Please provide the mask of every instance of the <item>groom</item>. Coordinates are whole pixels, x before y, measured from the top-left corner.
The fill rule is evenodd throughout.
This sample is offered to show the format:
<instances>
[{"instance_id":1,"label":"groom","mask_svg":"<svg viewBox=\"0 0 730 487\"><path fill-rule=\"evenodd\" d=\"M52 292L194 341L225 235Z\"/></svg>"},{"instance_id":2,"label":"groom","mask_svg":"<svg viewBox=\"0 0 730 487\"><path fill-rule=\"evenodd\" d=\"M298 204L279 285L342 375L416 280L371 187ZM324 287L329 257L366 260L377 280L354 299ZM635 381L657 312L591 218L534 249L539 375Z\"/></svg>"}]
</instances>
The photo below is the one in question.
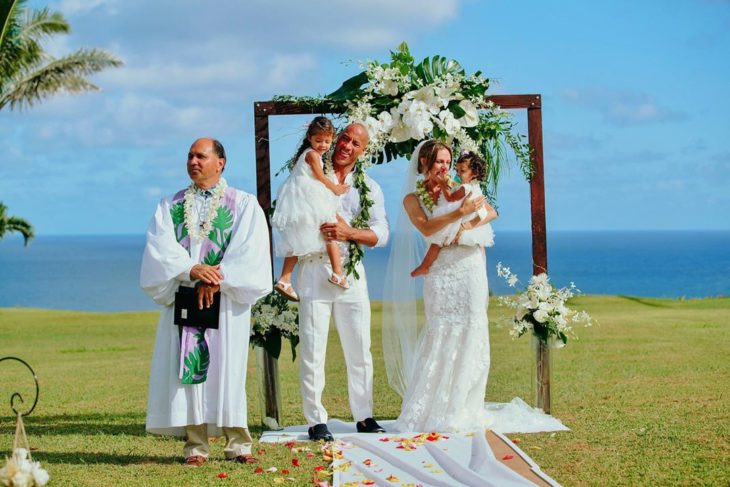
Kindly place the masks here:
<instances>
[{"instance_id":1,"label":"groom","mask_svg":"<svg viewBox=\"0 0 730 487\"><path fill-rule=\"evenodd\" d=\"M385 432L372 417L373 364L370 349L370 327L371 313L365 273L362 263L358 263L356 269L361 279L348 278L349 289L344 290L327 282L332 272L326 254L313 254L299 259L298 287L299 291L300 380L304 415L309 427L309 439L331 441L333 437L326 425L328 415L321 401L325 380L324 369L330 317L334 318L343 349L347 370L349 404L359 432ZM340 197L340 209L337 222L324 224L321 228L325 240L343 242L351 240L372 247L385 245L390 234L385 214L383 193L378 184L366 175L365 180L373 203L367 228L353 228L349 223L361 212L360 195L353 183L353 171L357 160L368 144L368 131L362 124L354 123L347 126L337 138L332 159L334 172L340 184L350 184L350 190Z\"/></svg>"}]
</instances>

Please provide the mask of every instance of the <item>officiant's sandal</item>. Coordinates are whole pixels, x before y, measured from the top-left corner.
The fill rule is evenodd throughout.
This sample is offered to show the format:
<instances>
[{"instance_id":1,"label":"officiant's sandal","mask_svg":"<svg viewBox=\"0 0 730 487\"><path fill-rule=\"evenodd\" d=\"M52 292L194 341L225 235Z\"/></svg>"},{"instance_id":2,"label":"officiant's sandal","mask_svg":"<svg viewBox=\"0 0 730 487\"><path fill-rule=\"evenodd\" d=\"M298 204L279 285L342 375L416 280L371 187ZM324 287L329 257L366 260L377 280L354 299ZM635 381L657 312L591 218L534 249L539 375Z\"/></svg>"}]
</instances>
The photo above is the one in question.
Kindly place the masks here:
<instances>
[{"instance_id":1,"label":"officiant's sandal","mask_svg":"<svg viewBox=\"0 0 730 487\"><path fill-rule=\"evenodd\" d=\"M281 281L277 281L273 289L289 300L296 302L300 301L298 294L294 290L291 284L286 282Z\"/></svg>"},{"instance_id":2,"label":"officiant's sandal","mask_svg":"<svg viewBox=\"0 0 730 487\"><path fill-rule=\"evenodd\" d=\"M327 281L343 289L349 289L349 285L347 279L345 275L340 275L333 272Z\"/></svg>"}]
</instances>

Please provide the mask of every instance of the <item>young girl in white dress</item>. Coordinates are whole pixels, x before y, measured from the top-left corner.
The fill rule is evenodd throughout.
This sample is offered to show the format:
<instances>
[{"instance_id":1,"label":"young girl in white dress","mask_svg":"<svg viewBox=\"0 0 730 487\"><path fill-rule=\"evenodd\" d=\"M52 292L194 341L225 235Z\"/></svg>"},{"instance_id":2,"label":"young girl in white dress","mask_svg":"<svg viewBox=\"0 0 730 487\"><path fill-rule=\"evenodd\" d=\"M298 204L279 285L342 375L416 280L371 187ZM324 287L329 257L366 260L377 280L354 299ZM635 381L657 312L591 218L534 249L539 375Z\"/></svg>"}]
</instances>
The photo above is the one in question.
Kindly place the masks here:
<instances>
[{"instance_id":1,"label":"young girl in white dress","mask_svg":"<svg viewBox=\"0 0 730 487\"><path fill-rule=\"evenodd\" d=\"M292 301L300 300L291 284L292 274L299 256L320 252L326 249L333 271L329 279L330 283L346 289L348 285L343 272L338 244L333 241L325 242L320 231L320 226L325 223L336 222L336 215L339 204L339 196L348 191L350 185L338 184L333 174L326 174L323 165L323 155L329 150L336 133L333 123L327 117L317 116L309 125L304 139L295 156L296 161L287 180L283 183L278 192L275 211L271 221L274 232L276 255L285 257L281 275L273 289Z\"/></svg>"},{"instance_id":2,"label":"young girl in white dress","mask_svg":"<svg viewBox=\"0 0 730 487\"><path fill-rule=\"evenodd\" d=\"M441 230L426 238L429 247L420 265L411 272L411 276L415 277L427 274L431 266L437 260L441 247L457 243L461 245L477 245L486 247L494 245L494 234L490 222L498 217L497 212L485 201L484 206L474 213L465 216L462 220L446 226ZM455 168L458 177L462 184L455 190L451 189L450 182L446 177L438 182L442 189L442 194L433 210L433 218L450 212L459 207L465 197L474 198L483 195L479 184L486 178L486 163L477 154L470 152L463 152L456 163Z\"/></svg>"}]
</instances>

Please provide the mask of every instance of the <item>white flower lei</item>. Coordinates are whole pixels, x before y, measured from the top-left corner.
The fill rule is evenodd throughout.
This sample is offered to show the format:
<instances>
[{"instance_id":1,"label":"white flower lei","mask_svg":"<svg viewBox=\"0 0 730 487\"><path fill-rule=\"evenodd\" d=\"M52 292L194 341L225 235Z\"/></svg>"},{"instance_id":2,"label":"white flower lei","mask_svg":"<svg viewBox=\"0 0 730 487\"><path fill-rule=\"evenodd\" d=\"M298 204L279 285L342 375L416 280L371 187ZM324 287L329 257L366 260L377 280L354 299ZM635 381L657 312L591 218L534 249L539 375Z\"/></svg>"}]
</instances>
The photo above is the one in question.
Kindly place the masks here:
<instances>
[{"instance_id":1,"label":"white flower lei","mask_svg":"<svg viewBox=\"0 0 730 487\"><path fill-rule=\"evenodd\" d=\"M198 190L194 183L189 186L184 195L184 222L187 232L191 239L196 240L201 240L207 237L212 229L212 222L216 216L226 189L228 187L227 182L222 176L218 183L212 190L212 200L210 204L206 215L199 215L199 221L203 221L201 225L193 225L194 217L195 195Z\"/></svg>"}]
</instances>

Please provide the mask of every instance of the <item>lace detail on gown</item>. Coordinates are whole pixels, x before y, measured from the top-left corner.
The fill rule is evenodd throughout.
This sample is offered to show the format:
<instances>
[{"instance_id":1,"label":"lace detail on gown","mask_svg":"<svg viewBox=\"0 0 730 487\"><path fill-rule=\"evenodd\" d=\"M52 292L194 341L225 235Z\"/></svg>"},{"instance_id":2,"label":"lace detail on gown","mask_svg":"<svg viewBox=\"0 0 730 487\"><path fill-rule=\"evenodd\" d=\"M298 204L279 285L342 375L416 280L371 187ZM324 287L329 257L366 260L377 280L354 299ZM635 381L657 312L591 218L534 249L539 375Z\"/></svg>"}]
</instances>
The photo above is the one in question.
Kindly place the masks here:
<instances>
[{"instance_id":1,"label":"lace detail on gown","mask_svg":"<svg viewBox=\"0 0 730 487\"><path fill-rule=\"evenodd\" d=\"M425 278L424 286L425 328L416 354L417 358L410 376L401 414L394 425L395 431L437 431L448 432L465 431L482 428L487 424L484 403L490 360L487 314L488 292L484 255L480 247L455 246L442 248L438 258Z\"/></svg>"}]
</instances>

